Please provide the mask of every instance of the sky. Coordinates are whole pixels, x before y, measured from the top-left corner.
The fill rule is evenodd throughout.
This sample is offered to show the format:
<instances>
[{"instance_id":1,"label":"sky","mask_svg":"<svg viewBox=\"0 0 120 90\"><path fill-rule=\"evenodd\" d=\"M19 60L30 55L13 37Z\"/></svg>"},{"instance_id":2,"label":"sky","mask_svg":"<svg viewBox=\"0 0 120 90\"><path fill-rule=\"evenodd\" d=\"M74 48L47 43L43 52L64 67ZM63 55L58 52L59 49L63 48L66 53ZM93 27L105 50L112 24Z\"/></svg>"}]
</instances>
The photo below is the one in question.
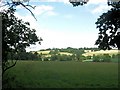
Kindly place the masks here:
<instances>
[{"instance_id":1,"label":"sky","mask_svg":"<svg viewBox=\"0 0 120 90\"><path fill-rule=\"evenodd\" d=\"M32 28L36 29L36 34L44 40L41 43L41 45L37 44L36 45L32 45L28 48L25 50L30 51L35 51L43 49L52 48L64 48L71 47L75 48L88 47L96 47L98 46L94 45L96 40L97 40L99 31L96 27L95 23L99 17L103 13L108 11L111 7L107 5L107 0L88 0L90 1L86 4L82 6L73 7L72 4L69 3L69 0L30 0L29 2L32 6L36 6L35 9L30 8L34 14L37 19L37 22L30 13L30 12L21 6L16 7L16 16L26 21L30 22ZM26 3L27 5L27 2Z\"/></svg>"}]
</instances>

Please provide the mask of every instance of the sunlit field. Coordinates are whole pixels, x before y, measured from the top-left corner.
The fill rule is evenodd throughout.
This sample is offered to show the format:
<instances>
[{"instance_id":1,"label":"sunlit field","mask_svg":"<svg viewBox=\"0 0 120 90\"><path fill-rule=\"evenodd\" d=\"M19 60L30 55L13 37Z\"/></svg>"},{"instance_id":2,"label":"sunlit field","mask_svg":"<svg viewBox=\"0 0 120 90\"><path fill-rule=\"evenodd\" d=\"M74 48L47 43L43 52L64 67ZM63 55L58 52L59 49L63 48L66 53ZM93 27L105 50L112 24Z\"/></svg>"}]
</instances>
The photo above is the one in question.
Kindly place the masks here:
<instances>
[{"instance_id":1,"label":"sunlit field","mask_svg":"<svg viewBox=\"0 0 120 90\"><path fill-rule=\"evenodd\" d=\"M103 54L109 54L110 56L114 54L115 55L120 53L120 50L101 50L99 51L87 52L82 55L86 56L90 56Z\"/></svg>"},{"instance_id":2,"label":"sunlit field","mask_svg":"<svg viewBox=\"0 0 120 90\"><path fill-rule=\"evenodd\" d=\"M15 76L9 81L9 85L13 88L117 88L118 86L118 64L116 63L103 63L97 62L99 63L91 62L84 62L66 61L27 61L19 61L16 66L7 71L6 76L8 72L9 73L9 77ZM6 87L8 87L7 84Z\"/></svg>"}]
</instances>

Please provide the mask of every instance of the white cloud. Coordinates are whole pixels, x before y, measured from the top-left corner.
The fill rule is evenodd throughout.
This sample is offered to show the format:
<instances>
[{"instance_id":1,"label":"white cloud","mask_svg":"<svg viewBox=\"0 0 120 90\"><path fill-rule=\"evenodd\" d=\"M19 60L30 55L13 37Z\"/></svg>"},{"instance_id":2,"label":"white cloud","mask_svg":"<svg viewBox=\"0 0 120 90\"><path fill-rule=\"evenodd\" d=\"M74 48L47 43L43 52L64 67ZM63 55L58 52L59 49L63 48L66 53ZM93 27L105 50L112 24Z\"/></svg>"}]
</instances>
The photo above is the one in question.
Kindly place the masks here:
<instances>
[{"instance_id":1,"label":"white cloud","mask_svg":"<svg viewBox=\"0 0 120 90\"><path fill-rule=\"evenodd\" d=\"M47 2L61 2L68 3L70 1L68 0L40 0L38 1Z\"/></svg>"},{"instance_id":2,"label":"white cloud","mask_svg":"<svg viewBox=\"0 0 120 90\"><path fill-rule=\"evenodd\" d=\"M69 0L30 0L30 2L40 2L38 1L43 2L60 2L68 4L70 4ZM106 0L89 0L88 3L89 4L95 4L106 3L108 1Z\"/></svg>"},{"instance_id":3,"label":"white cloud","mask_svg":"<svg viewBox=\"0 0 120 90\"><path fill-rule=\"evenodd\" d=\"M100 4L100 5L93 9L92 12L93 14L98 13L102 13L107 11L111 9L111 6L109 6L105 4Z\"/></svg>"},{"instance_id":4,"label":"white cloud","mask_svg":"<svg viewBox=\"0 0 120 90\"><path fill-rule=\"evenodd\" d=\"M52 29L52 30L46 27L41 26L41 23L39 23L36 21L35 20L31 15L25 16L20 16L17 12L16 15L20 18L21 18L26 21L30 22L32 28L34 28L38 31L36 32L39 37L42 37L43 41L42 40L41 45L31 45L31 47L27 48L27 51L31 51L43 49L50 48L61 48L72 47L76 48L85 47L94 47L94 44L97 37L97 33L93 33L88 31L89 32L82 32L68 31L64 30L66 31L61 30L60 32L60 30Z\"/></svg>"},{"instance_id":5,"label":"white cloud","mask_svg":"<svg viewBox=\"0 0 120 90\"><path fill-rule=\"evenodd\" d=\"M41 36L42 34L43 41L41 45L32 46L32 47L31 49L29 48L28 50L37 50L49 48L62 48L71 47L75 48L86 47L94 47L94 44L97 37L97 34L88 33L84 32L78 32L72 31L74 32L66 31L61 31L53 30L55 31L46 28L45 30L45 28L43 29L38 31Z\"/></svg>"},{"instance_id":6,"label":"white cloud","mask_svg":"<svg viewBox=\"0 0 120 90\"><path fill-rule=\"evenodd\" d=\"M31 7L30 11L31 10L35 16L39 16L43 14L46 16L54 16L58 15L58 13L54 11L54 7L49 5L39 5L35 6L37 5L31 5L36 7L33 9ZM26 9L22 6L18 6L17 8L18 12L20 8L21 9L23 10ZM31 14L29 13L31 12L27 13L27 15Z\"/></svg>"},{"instance_id":7,"label":"white cloud","mask_svg":"<svg viewBox=\"0 0 120 90\"><path fill-rule=\"evenodd\" d=\"M89 0L88 4L85 6L89 6L86 8L93 14L100 14L105 12L111 9L112 7L113 6L108 6L107 1L109 0ZM89 9L89 7L90 7L90 8Z\"/></svg>"},{"instance_id":8,"label":"white cloud","mask_svg":"<svg viewBox=\"0 0 120 90\"><path fill-rule=\"evenodd\" d=\"M68 31L64 30L66 31L60 30L62 31L58 30L53 30L52 28L52 30L46 27L41 26L41 23L39 23L30 15L32 14L27 14L26 16L22 16L17 13L16 14L17 16L25 21L26 21L30 22L31 26L31 28L34 28L38 31L36 32L39 37L42 37L43 41L42 40L41 45L33 45L29 48L27 48L27 51L40 50L40 49L51 48L58 48L73 47L79 48L80 47L91 47L89 46L93 47L96 39L97 38L97 34L95 34L97 33L93 34L90 32L82 32ZM55 14L53 10L54 10L54 8L50 6L46 6L42 5L38 7L34 13L37 13L35 14L40 15L46 13L48 15L53 15ZM70 18L74 17L70 14L68 14L63 16L66 18ZM92 40L89 40L89 36L90 38ZM41 12L38 12L39 11Z\"/></svg>"},{"instance_id":9,"label":"white cloud","mask_svg":"<svg viewBox=\"0 0 120 90\"><path fill-rule=\"evenodd\" d=\"M51 6L41 5L36 7L35 6L35 10L32 10L35 15L38 15L43 14L50 11L53 11L54 8Z\"/></svg>"},{"instance_id":10,"label":"white cloud","mask_svg":"<svg viewBox=\"0 0 120 90\"><path fill-rule=\"evenodd\" d=\"M20 18L21 18L26 21L29 21L31 25L31 28L35 28L37 32L35 33L40 37L42 37L43 41L42 40L41 45L31 45L31 47L27 48L27 51L31 51L43 49L50 48L61 48L72 47L76 48L83 47L94 47L94 44L97 37L97 33L93 33L88 31L89 32L82 32L68 31L64 30L66 31L61 30L60 32L60 30L52 29L52 30L46 27L41 26L41 23L38 24L37 20L36 22L35 20L31 15L27 16L20 16L20 15L16 13L16 15Z\"/></svg>"},{"instance_id":11,"label":"white cloud","mask_svg":"<svg viewBox=\"0 0 120 90\"><path fill-rule=\"evenodd\" d=\"M35 15L41 15L41 14L44 14L49 16L55 16L55 15L58 15L58 13L54 12L54 7L49 5L38 5L37 6L32 4L32 6L35 6L35 9L33 9L28 7ZM3 0L0 2L0 11L3 11L4 9L8 9L8 6L4 6L3 8L2 5L4 5L5 4L5 2L3 2ZM22 10L26 10L22 5L17 6L16 9L19 11L21 8ZM30 0L30 1L33 1L33 0ZM21 2L22 0L20 0ZM17 0L16 0L17 1ZM19 1L19 0L18 0ZM29 14L29 13L28 14Z\"/></svg>"},{"instance_id":12,"label":"white cloud","mask_svg":"<svg viewBox=\"0 0 120 90\"><path fill-rule=\"evenodd\" d=\"M35 28L37 30L37 34L38 36L43 38L42 44L40 45L35 45L35 46L33 45L29 48L27 48L28 51L33 50L39 50L43 48L53 48L53 47L57 48L72 47L89 47L89 46L93 47L94 45L95 39L96 41L97 36L96 36L97 34L88 33L87 31L87 33L83 32L78 32L72 31L74 32L70 31L72 32L68 31L64 31L62 30L60 31L56 30L52 30L48 28L44 27L41 26L41 23L37 24L39 23L33 18L31 14L27 14L26 16L22 16L16 12L15 15L16 13L16 17L17 16L25 21L26 21L30 22L31 26L31 28ZM43 14L47 15L51 16L50 15L54 16L52 15L56 15L58 14L54 11L54 7L46 5L41 5L37 7L36 7L34 11L33 9L33 13L35 13L35 15L39 15ZM71 18L74 16L68 14L68 15L63 16L66 18ZM89 36L91 40L87 40L89 39Z\"/></svg>"},{"instance_id":13,"label":"white cloud","mask_svg":"<svg viewBox=\"0 0 120 90\"><path fill-rule=\"evenodd\" d=\"M30 2L61 2L67 4L69 4L69 0L30 0Z\"/></svg>"},{"instance_id":14,"label":"white cloud","mask_svg":"<svg viewBox=\"0 0 120 90\"><path fill-rule=\"evenodd\" d=\"M89 4L98 4L103 3L107 3L107 0L89 0L88 3Z\"/></svg>"},{"instance_id":15,"label":"white cloud","mask_svg":"<svg viewBox=\"0 0 120 90\"><path fill-rule=\"evenodd\" d=\"M44 14L47 16L54 16L59 14L54 11L54 7L53 6L45 5L38 5L40 6L36 6L35 9L31 9L31 10L34 14L35 16L39 15L37 16Z\"/></svg>"}]
</instances>

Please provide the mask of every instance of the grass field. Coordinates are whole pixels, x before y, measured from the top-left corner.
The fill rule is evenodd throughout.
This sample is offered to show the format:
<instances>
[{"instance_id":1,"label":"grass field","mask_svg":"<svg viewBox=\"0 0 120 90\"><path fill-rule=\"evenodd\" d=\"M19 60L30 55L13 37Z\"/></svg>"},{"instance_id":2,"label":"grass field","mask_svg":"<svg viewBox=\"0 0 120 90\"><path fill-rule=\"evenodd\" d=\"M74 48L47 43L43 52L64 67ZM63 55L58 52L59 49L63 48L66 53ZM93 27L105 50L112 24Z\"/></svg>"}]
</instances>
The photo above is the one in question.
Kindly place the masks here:
<instances>
[{"instance_id":1,"label":"grass field","mask_svg":"<svg viewBox=\"0 0 120 90\"><path fill-rule=\"evenodd\" d=\"M37 51L38 54L49 55L50 55L49 52L50 54L50 50L45 50L47 51ZM72 55L72 53L64 52L58 52L62 55Z\"/></svg>"},{"instance_id":2,"label":"grass field","mask_svg":"<svg viewBox=\"0 0 120 90\"><path fill-rule=\"evenodd\" d=\"M84 63L72 61L43 61L45 62L39 61L19 61L16 66L10 69L6 74L9 73L9 77L12 76L16 77L10 82L11 87L16 88L16 87L27 88L114 88L118 86L118 64L116 63L96 63L90 62Z\"/></svg>"}]
</instances>

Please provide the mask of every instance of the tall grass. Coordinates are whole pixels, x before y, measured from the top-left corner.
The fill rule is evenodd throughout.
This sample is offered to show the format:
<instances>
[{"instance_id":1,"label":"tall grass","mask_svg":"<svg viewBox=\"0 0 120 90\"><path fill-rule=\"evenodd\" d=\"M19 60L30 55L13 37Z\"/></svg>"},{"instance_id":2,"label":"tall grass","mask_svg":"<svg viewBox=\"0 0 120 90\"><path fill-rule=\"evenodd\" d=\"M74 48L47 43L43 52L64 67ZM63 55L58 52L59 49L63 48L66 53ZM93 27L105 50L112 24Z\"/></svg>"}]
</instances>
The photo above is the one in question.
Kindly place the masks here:
<instances>
[{"instance_id":1,"label":"tall grass","mask_svg":"<svg viewBox=\"0 0 120 90\"><path fill-rule=\"evenodd\" d=\"M90 62L85 63L70 61L62 61L64 62L56 61L48 61L44 62L40 61L19 61L15 67L10 69L7 73L8 73L9 77L12 76L10 77L14 76L15 77L14 81L10 82L11 86L11 87L16 88L16 87L29 88L114 88L118 86L118 64L116 63L96 63Z\"/></svg>"}]
</instances>

